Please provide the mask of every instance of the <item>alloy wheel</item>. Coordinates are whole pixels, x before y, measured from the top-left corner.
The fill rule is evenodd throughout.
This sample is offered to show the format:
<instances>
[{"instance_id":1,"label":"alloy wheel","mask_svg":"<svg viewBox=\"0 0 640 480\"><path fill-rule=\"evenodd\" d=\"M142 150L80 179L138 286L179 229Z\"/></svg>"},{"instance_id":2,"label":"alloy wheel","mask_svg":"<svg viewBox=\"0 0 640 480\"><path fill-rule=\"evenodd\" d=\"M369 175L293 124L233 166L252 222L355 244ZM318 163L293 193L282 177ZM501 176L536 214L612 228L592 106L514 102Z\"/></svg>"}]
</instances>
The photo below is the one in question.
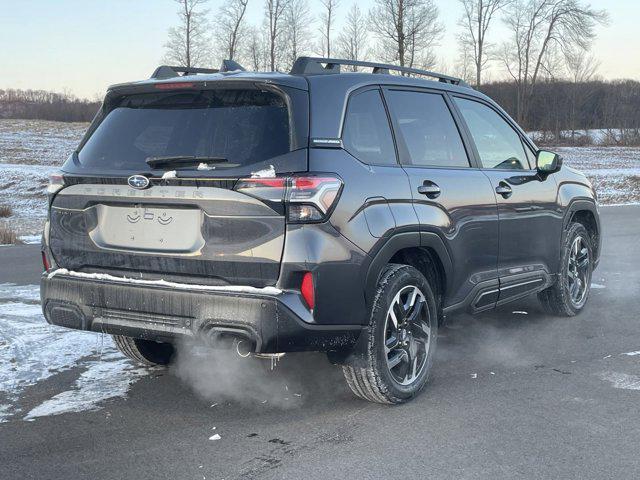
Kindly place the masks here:
<instances>
[{"instance_id":1,"label":"alloy wheel","mask_svg":"<svg viewBox=\"0 0 640 480\"><path fill-rule=\"evenodd\" d=\"M394 381L403 386L411 385L422 373L427 362L432 337L431 332L430 320L424 295L418 287L410 285L403 288L396 294L387 312L385 324L384 347L387 366Z\"/></svg>"},{"instance_id":2,"label":"alloy wheel","mask_svg":"<svg viewBox=\"0 0 640 480\"><path fill-rule=\"evenodd\" d=\"M582 236L578 236L573 241L569 255L567 270L567 287L571 301L574 306L578 307L584 303L589 288L590 276L590 254L586 242Z\"/></svg>"}]
</instances>

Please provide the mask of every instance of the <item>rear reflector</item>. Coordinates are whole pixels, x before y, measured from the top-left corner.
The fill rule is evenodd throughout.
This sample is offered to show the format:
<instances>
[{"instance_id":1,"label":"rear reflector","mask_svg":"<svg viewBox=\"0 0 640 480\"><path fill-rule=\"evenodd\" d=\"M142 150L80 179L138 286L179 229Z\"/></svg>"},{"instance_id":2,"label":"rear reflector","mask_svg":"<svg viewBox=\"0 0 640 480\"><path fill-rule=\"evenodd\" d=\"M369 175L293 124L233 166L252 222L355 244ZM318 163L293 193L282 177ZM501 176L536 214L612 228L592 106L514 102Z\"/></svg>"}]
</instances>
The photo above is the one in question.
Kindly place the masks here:
<instances>
[{"instance_id":1,"label":"rear reflector","mask_svg":"<svg viewBox=\"0 0 640 480\"><path fill-rule=\"evenodd\" d=\"M301 293L310 310L313 310L315 306L315 297L313 276L311 272L306 272L303 277L301 285Z\"/></svg>"},{"instance_id":2,"label":"rear reflector","mask_svg":"<svg viewBox=\"0 0 640 480\"><path fill-rule=\"evenodd\" d=\"M45 272L49 271L51 267L46 254L44 251L41 251L42 260L43 266Z\"/></svg>"}]
</instances>

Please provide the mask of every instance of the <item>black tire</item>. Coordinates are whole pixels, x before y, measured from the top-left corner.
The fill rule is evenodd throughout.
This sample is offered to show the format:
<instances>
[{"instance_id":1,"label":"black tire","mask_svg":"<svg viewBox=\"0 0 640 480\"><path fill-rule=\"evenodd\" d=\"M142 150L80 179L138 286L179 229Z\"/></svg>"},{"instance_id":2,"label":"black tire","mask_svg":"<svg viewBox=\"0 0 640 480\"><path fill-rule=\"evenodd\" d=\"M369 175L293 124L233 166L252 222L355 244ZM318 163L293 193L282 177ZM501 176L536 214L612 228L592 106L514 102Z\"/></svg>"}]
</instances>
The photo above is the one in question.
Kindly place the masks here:
<instances>
[{"instance_id":1,"label":"black tire","mask_svg":"<svg viewBox=\"0 0 640 480\"><path fill-rule=\"evenodd\" d=\"M583 310L589 297L593 267L593 249L590 235L582 224L576 223L571 223L568 228L562 245L560 270L557 281L550 287L538 294L538 298L546 312L552 315L568 317L575 316ZM571 258L572 254L572 249L579 240L580 251L586 250L587 267L584 271L584 278L580 278L579 284L584 284L584 290L576 300L572 290L575 275Z\"/></svg>"},{"instance_id":2,"label":"black tire","mask_svg":"<svg viewBox=\"0 0 640 480\"><path fill-rule=\"evenodd\" d=\"M343 372L347 383L356 396L372 402L388 404L396 404L405 402L416 396L427 383L432 365L437 340L438 318L438 310L433 291L426 278L416 269L408 265L389 264L381 275L371 311L366 351L361 362L343 366ZM402 304L394 301L398 297L413 287L417 288L422 295L421 299L413 301L420 304L413 310L421 325L428 323L429 333L418 340L424 333L408 327L402 336L401 328L395 327L396 337L410 338L411 346L407 350L413 347L415 341L424 346L424 352L414 356L420 359L421 370L409 384L402 384L398 379L398 374L390 367L389 356L406 347L398 346L388 352L385 346L389 326L387 318L393 303L401 308ZM407 353L409 362L413 358L412 354ZM400 325L402 321L396 321L394 325ZM418 368L413 367L414 374ZM412 364L417 365L417 360ZM428 337L427 343L424 337Z\"/></svg>"},{"instance_id":3,"label":"black tire","mask_svg":"<svg viewBox=\"0 0 640 480\"><path fill-rule=\"evenodd\" d=\"M164 366L170 363L175 353L175 349L173 345L168 343L163 343L118 335L112 335L115 344L120 351L127 357L137 363L148 366Z\"/></svg>"}]
</instances>

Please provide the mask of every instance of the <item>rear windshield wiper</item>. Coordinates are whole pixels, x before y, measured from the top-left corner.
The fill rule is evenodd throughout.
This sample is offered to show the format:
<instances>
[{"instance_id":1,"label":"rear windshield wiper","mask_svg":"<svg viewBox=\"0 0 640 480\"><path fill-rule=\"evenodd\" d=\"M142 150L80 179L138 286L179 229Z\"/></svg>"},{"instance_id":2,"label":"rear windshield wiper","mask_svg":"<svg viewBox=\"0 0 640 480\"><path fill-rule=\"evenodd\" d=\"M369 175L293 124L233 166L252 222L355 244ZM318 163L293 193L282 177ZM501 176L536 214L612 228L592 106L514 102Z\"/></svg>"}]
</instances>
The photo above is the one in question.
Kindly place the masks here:
<instances>
[{"instance_id":1,"label":"rear windshield wiper","mask_svg":"<svg viewBox=\"0 0 640 480\"><path fill-rule=\"evenodd\" d=\"M165 167L197 166L202 163L207 165L224 163L228 162L228 159L223 157L186 156L167 156L163 157L150 157L146 159L146 163L152 168Z\"/></svg>"}]
</instances>

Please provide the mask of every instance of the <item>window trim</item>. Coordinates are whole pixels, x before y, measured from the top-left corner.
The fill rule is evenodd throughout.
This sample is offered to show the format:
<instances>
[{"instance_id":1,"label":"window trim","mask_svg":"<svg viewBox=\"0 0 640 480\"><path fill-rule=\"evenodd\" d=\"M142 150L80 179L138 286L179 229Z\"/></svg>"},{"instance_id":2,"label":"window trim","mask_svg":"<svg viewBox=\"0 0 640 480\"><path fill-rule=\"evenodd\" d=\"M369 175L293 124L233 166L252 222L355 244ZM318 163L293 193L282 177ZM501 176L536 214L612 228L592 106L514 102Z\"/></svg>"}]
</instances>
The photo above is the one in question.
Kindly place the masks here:
<instances>
[{"instance_id":1,"label":"window trim","mask_svg":"<svg viewBox=\"0 0 640 480\"><path fill-rule=\"evenodd\" d=\"M473 96L455 93L449 93L452 105L464 126L472 146L478 167L481 170L503 172L530 172L536 169L530 165L525 149L528 143L522 130L514 121L503 112L495 106L481 98ZM492 168L483 166L477 146L466 121L463 115L455 101L455 98L460 98L465 100L474 101L483 105L489 108L499 115L516 134L520 139L527 164L530 168L521 170ZM536 148L530 148L535 152Z\"/></svg>"},{"instance_id":2,"label":"window trim","mask_svg":"<svg viewBox=\"0 0 640 480\"><path fill-rule=\"evenodd\" d=\"M399 126L395 117L392 115L390 105L388 108L388 112L393 132L398 144L398 161L403 168L443 169L454 170L465 170L478 168L474 152L470 148L466 131L462 129L456 113L452 108L451 102L446 91L430 88L425 88L409 86L383 85L382 92L385 103L389 106L388 94L392 91L406 91L415 93L432 94L441 96L451 116L453 122L457 130L467 157L468 166L438 165L417 165L410 163L406 163L406 159L410 159L410 154Z\"/></svg>"},{"instance_id":3,"label":"window trim","mask_svg":"<svg viewBox=\"0 0 640 480\"><path fill-rule=\"evenodd\" d=\"M339 137L343 145L342 149L351 156L364 165L383 167L391 167L396 168L401 167L399 156L399 147L393 127L389 108L380 85L368 85L351 91L347 97L342 115L340 129L340 133ZM350 103L355 96L373 90L377 91L381 100L383 108L385 112L389 129L392 139L395 158L395 163L369 163L364 161L345 148L344 143L344 132L346 125L349 108Z\"/></svg>"}]
</instances>

